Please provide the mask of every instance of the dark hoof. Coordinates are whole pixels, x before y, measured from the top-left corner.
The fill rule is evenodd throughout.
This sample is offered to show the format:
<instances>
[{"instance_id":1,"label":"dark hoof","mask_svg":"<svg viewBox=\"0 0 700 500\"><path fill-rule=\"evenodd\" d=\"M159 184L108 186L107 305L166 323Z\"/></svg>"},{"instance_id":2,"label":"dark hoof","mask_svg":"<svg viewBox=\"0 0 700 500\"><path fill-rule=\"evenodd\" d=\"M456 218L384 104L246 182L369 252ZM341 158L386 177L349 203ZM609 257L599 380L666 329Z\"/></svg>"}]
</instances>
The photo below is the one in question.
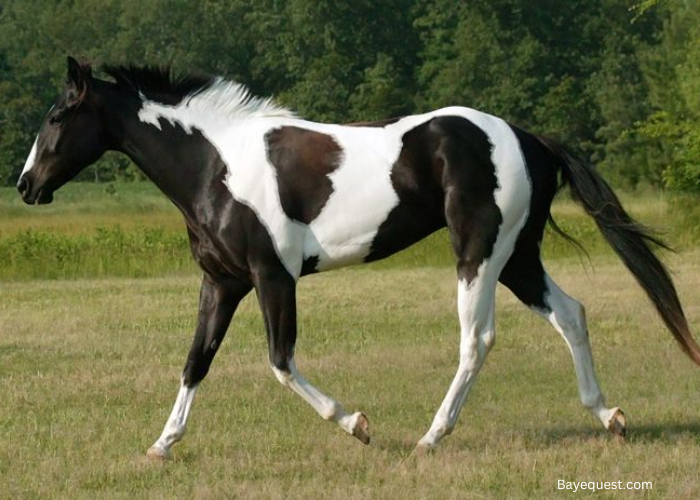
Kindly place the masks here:
<instances>
[{"instance_id":1,"label":"dark hoof","mask_svg":"<svg viewBox=\"0 0 700 500\"><path fill-rule=\"evenodd\" d=\"M147 459L156 462L163 462L167 461L171 459L171 454L167 451L156 447L152 447L148 449L146 455Z\"/></svg>"},{"instance_id":2,"label":"dark hoof","mask_svg":"<svg viewBox=\"0 0 700 500\"><path fill-rule=\"evenodd\" d=\"M625 416L623 412L619 409L617 409L609 423L607 427L610 432L614 434L619 441L625 442L627 433L627 421Z\"/></svg>"},{"instance_id":3,"label":"dark hoof","mask_svg":"<svg viewBox=\"0 0 700 500\"><path fill-rule=\"evenodd\" d=\"M356 438L365 445L368 445L370 442L369 427L369 423L367 418L364 414L360 413L358 417L354 428L352 434Z\"/></svg>"}]
</instances>

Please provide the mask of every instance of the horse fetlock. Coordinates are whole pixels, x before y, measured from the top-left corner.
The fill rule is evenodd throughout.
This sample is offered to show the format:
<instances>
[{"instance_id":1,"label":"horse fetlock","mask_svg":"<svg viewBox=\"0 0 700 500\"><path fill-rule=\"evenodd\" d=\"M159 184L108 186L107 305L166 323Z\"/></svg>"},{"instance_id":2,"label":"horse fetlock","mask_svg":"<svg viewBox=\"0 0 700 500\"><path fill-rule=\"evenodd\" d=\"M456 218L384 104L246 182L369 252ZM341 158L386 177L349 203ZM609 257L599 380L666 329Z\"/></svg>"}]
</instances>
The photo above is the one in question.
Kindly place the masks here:
<instances>
[{"instance_id":1,"label":"horse fetlock","mask_svg":"<svg viewBox=\"0 0 700 500\"><path fill-rule=\"evenodd\" d=\"M595 394L581 394L580 396L581 404L589 411L596 415L600 415L600 413L605 411L605 407L603 395L599 393Z\"/></svg>"},{"instance_id":2,"label":"horse fetlock","mask_svg":"<svg viewBox=\"0 0 700 500\"><path fill-rule=\"evenodd\" d=\"M337 401L332 401L327 404L323 407L319 413L321 417L325 420L336 420L337 416L343 413L342 407Z\"/></svg>"}]
</instances>

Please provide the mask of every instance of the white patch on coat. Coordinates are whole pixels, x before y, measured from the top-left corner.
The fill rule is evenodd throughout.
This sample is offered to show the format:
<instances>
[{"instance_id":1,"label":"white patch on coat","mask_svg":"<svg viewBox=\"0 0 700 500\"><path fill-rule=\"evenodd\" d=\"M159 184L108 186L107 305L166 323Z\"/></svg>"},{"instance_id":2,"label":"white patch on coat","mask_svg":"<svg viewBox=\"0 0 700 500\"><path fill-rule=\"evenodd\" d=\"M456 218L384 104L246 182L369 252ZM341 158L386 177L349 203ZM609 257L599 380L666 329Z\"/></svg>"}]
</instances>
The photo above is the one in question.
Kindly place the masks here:
<instances>
[{"instance_id":1,"label":"white patch on coat","mask_svg":"<svg viewBox=\"0 0 700 500\"><path fill-rule=\"evenodd\" d=\"M239 86L220 80L215 89L195 94L173 107L145 99L138 116L141 121L160 128L159 118L179 125L189 134L196 127L217 150L228 171L225 183L235 199L251 208L267 230L280 260L295 279L299 277L304 259L315 255L318 259L317 270L322 271L351 264L361 263L370 253L372 244L379 228L400 201L391 183L391 171L402 149L404 133L435 117L450 115L464 117L483 129L494 145L493 158L500 187L496 195L496 202L504 215L504 228L513 228L522 213L513 215L507 208L529 199L527 176L517 140L508 125L502 120L468 108L453 107L405 118L384 127L359 127L315 123L295 118L292 113L271 103L252 98ZM309 224L291 220L283 210L274 166L268 162L265 140L267 132L285 126L293 126L329 135L342 149L341 162L329 176L334 190L319 215ZM222 111L216 112L217 105L222 105L228 101Z\"/></svg>"}]
</instances>

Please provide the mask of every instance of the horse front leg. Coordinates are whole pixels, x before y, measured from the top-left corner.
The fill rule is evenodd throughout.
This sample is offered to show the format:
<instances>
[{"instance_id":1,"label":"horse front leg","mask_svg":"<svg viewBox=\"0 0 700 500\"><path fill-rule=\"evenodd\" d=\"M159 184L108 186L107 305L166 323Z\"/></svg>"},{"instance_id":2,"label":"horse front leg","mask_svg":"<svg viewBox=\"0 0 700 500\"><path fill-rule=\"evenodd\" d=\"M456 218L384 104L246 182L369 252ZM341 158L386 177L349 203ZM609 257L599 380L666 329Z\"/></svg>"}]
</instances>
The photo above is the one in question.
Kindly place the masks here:
<instances>
[{"instance_id":1,"label":"horse front leg","mask_svg":"<svg viewBox=\"0 0 700 500\"><path fill-rule=\"evenodd\" d=\"M294 351L297 333L296 304L296 281L283 269L275 269L256 273L255 285L267 331L270 364L275 375L281 384L289 388L303 398L323 419L335 422L345 431L354 436L364 444L369 444L368 420L361 412L349 413L335 400L321 392L309 383L298 371L294 359Z\"/></svg>"},{"instance_id":2,"label":"horse front leg","mask_svg":"<svg viewBox=\"0 0 700 500\"><path fill-rule=\"evenodd\" d=\"M200 295L198 322L195 335L181 379L180 389L173 408L162 433L158 439L147 451L147 457L157 459L169 459L171 447L183 437L197 387L207 374L214 357L226 333L236 308L252 287L247 284L230 280L219 282L205 274L201 288Z\"/></svg>"}]
</instances>

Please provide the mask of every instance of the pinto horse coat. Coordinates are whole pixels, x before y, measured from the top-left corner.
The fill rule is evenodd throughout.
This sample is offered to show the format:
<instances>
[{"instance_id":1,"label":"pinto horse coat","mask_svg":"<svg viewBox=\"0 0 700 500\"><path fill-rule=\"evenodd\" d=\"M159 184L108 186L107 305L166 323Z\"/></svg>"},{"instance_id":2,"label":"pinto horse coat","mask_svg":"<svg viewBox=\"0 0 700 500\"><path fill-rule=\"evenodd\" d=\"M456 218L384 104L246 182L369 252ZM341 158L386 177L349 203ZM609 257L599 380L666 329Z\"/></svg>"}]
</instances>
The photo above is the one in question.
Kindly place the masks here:
<instances>
[{"instance_id":1,"label":"pinto horse coat","mask_svg":"<svg viewBox=\"0 0 700 500\"><path fill-rule=\"evenodd\" d=\"M566 184L643 287L685 352L700 365L700 351L690 332L671 279L648 245L663 244L627 215L613 192L597 173L553 141L529 133L489 114L459 106L381 122L340 125L309 122L267 100L251 97L242 86L219 78L175 77L167 70L133 67L106 67L114 82L95 79L89 67L69 58L67 86L47 115L17 185L26 203L51 203L54 191L110 149L126 153L184 214L194 258L203 270L198 325L182 376L180 390L164 431L148 452L150 457L167 458L173 445L182 438L197 386L207 373L240 301L255 287L264 318L272 370L279 381L297 393L325 419L332 421L367 445L369 441L368 419L361 412L350 412L305 380L294 363L297 330L295 290L300 276L384 258L407 247L442 227L448 227L456 259L458 310L461 340L458 371L431 425L417 446L432 449L453 429L465 399L495 340L494 316L496 283L502 282L526 305L549 321L563 337L572 353L582 402L612 433L625 437L626 420L619 408L607 406L595 375L583 306L563 292L543 268L539 250L553 197L562 183Z\"/></svg>"}]
</instances>

